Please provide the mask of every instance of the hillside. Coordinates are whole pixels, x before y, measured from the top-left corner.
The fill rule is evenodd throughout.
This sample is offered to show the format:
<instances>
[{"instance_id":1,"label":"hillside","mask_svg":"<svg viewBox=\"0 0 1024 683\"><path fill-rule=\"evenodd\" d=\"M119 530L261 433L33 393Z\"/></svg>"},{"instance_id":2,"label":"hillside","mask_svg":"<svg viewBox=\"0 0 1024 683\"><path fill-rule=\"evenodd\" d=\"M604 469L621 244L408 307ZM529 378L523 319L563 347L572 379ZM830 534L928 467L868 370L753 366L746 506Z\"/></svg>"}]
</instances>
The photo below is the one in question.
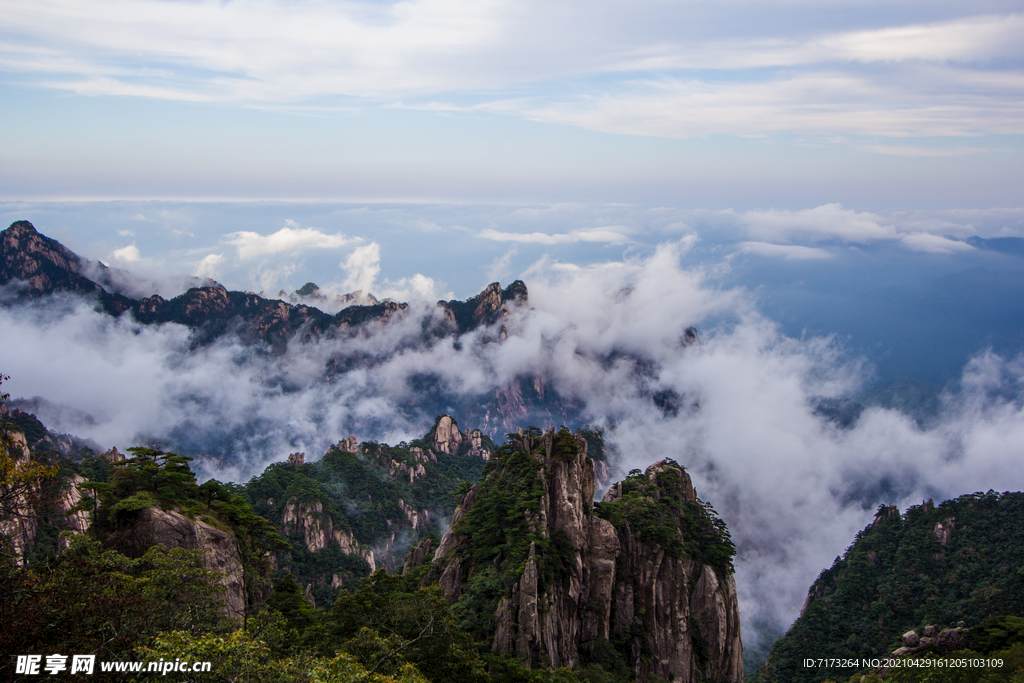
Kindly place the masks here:
<instances>
[{"instance_id":1,"label":"hillside","mask_svg":"<svg viewBox=\"0 0 1024 683\"><path fill-rule=\"evenodd\" d=\"M763 683L844 680L858 668L806 668L802 663L805 657L851 659L882 656L898 649L902 633L930 625L940 628L954 627L961 622L974 628L1003 617L1024 615L1024 493L996 493L991 491L967 495L935 505L931 500L900 513L895 507L881 505L872 524L860 532L846 553L820 575L809 590L801 615L783 638L776 642L755 680Z\"/></svg>"}]
</instances>

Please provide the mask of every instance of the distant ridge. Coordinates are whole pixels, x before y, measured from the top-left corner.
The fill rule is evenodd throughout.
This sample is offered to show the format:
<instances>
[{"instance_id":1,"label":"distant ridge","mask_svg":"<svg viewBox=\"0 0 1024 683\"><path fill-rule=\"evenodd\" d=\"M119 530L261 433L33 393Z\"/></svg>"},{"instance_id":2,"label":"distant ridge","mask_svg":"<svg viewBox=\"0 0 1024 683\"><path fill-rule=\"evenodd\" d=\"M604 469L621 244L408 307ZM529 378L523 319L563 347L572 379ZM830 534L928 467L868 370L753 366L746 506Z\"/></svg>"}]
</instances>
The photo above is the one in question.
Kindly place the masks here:
<instances>
[{"instance_id":1,"label":"distant ridge","mask_svg":"<svg viewBox=\"0 0 1024 683\"><path fill-rule=\"evenodd\" d=\"M188 326L195 332L195 343L208 343L230 332L248 340L264 342L280 351L300 332L306 338L335 335L372 322L385 322L408 309L408 303L388 301L348 306L333 316L311 306L264 298L256 294L229 290L211 280L169 300L156 294L138 299L111 292L84 274L88 262L55 240L39 233L29 221L16 221L0 234L0 285L19 283L18 296L24 298L37 298L57 292L67 292L95 296L103 310L116 317L130 311L139 322L149 324L173 322ZM518 280L504 289L494 282L477 296L465 301L437 302L448 325L430 331L434 336L465 332L480 326L493 324L508 314L508 304L524 305L529 301L526 284ZM102 272L107 266L96 264Z\"/></svg>"}]
</instances>

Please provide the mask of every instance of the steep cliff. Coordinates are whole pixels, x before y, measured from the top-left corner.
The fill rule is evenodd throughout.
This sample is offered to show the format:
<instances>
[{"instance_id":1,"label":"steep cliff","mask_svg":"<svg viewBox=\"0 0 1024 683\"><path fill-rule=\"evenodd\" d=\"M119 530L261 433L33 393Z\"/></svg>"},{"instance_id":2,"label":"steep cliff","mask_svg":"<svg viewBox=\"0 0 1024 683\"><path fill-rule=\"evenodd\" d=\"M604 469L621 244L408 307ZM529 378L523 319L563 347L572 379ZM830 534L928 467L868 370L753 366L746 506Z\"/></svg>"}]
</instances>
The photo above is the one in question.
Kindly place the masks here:
<instances>
[{"instance_id":1,"label":"steep cliff","mask_svg":"<svg viewBox=\"0 0 1024 683\"><path fill-rule=\"evenodd\" d=\"M318 604L330 604L338 589L383 567L390 571L400 570L410 546L431 535L435 545L456 505L455 492L464 481L476 481L495 446L492 441L478 430L462 430L452 416L442 414L424 437L393 446L374 442L361 442L353 435L339 442L316 462L307 462L303 453L290 454L287 463L276 463L244 487L255 510L272 522L291 543L291 550L278 554L278 568L290 571L303 586L309 585Z\"/></svg>"},{"instance_id":2,"label":"steep cliff","mask_svg":"<svg viewBox=\"0 0 1024 683\"><path fill-rule=\"evenodd\" d=\"M595 662L610 670L625 667L639 680L736 682L743 679L742 652L736 591L731 568L732 546L722 524L697 499L689 478L679 465L664 460L612 487L595 510L594 462L587 456L587 440L564 429L542 433L532 427L495 452L484 480L467 492L434 556L428 580L434 576L476 637L489 639L493 653L516 656L532 667L575 667Z\"/></svg>"},{"instance_id":3,"label":"steep cliff","mask_svg":"<svg viewBox=\"0 0 1024 683\"><path fill-rule=\"evenodd\" d=\"M90 522L88 513L77 508L82 496L78 488L86 479L70 471L63 471L53 464L52 453L38 450L32 445L55 444L53 437L39 424L42 436L34 439L20 429L20 423L0 421L0 482L0 533L9 543L9 549L16 563L25 564L34 556L65 548L66 542L58 535L62 532L82 533L88 529ZM4 404L0 402L0 418L10 418L16 411L8 411Z\"/></svg>"},{"instance_id":4,"label":"steep cliff","mask_svg":"<svg viewBox=\"0 0 1024 683\"><path fill-rule=\"evenodd\" d=\"M139 511L131 523L113 532L102 535L106 546L115 549L132 558L141 557L152 546L161 544L169 548L182 548L188 550L203 550L203 562L207 569L218 572L225 591L222 597L226 615L235 618L242 617L245 611L246 598L244 569L241 560L241 554L235 534L218 528L200 519L191 518L176 510L167 510L154 506Z\"/></svg>"}]
</instances>

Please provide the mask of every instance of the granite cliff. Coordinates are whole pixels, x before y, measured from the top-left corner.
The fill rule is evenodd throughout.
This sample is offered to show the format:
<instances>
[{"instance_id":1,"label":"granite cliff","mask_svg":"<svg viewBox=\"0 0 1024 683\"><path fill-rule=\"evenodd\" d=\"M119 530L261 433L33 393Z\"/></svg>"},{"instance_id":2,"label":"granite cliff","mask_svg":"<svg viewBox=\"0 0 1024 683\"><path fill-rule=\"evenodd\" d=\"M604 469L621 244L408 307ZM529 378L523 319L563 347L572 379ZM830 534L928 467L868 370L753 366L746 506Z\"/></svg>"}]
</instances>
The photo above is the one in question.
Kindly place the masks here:
<instances>
[{"instance_id":1,"label":"granite cliff","mask_svg":"<svg viewBox=\"0 0 1024 683\"><path fill-rule=\"evenodd\" d=\"M736 592L731 566L731 544L696 496L687 473L673 461L662 461L612 487L595 509L594 462L587 456L587 440L564 429L544 432L530 428L494 454L484 480L467 491L435 553L425 581L436 580L478 636L488 639L495 654L514 656L537 668L577 667L595 661L610 670L624 667L639 680L739 682L743 679L742 648ZM418 546L404 569L408 572L430 553Z\"/></svg>"}]
</instances>

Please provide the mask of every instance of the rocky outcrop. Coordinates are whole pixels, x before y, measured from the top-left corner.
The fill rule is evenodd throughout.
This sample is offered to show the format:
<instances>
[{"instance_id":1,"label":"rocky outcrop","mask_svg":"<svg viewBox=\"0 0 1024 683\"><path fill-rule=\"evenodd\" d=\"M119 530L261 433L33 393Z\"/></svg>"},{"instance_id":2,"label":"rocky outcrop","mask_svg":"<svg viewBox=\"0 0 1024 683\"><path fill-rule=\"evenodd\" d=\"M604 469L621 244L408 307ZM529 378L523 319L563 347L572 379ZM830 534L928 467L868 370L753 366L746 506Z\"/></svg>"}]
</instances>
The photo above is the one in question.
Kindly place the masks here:
<instances>
[{"instance_id":1,"label":"rocky outcrop","mask_svg":"<svg viewBox=\"0 0 1024 683\"><path fill-rule=\"evenodd\" d=\"M532 667L575 667L588 663L599 643L619 642L620 653L639 680L740 682L743 678L742 649L736 588L731 572L720 573L710 566L643 539L625 520L611 521L594 515L594 463L587 455L587 442L581 437L551 430L536 439L536 434L520 434L522 450L533 455L541 492L536 507L523 513L530 542L522 567L510 590L500 597L495 607L491 646L494 653L519 657ZM498 564L507 550L500 550L492 563L473 565L472 538L466 531L475 515L494 514L480 508L481 490L477 485L466 494L434 556L434 575L448 600L456 600L469 587L476 572ZM662 461L645 472L653 500L662 495L678 501L697 501L690 479L676 464ZM614 503L624 495L623 484L616 484L607 493L603 502ZM500 468L483 485L502 486Z\"/></svg>"},{"instance_id":2,"label":"rocky outcrop","mask_svg":"<svg viewBox=\"0 0 1024 683\"><path fill-rule=\"evenodd\" d=\"M431 520L431 515L429 510L418 510L399 497L398 504L410 525L416 531L424 531L429 528Z\"/></svg>"},{"instance_id":3,"label":"rocky outcrop","mask_svg":"<svg viewBox=\"0 0 1024 683\"><path fill-rule=\"evenodd\" d=\"M891 653L894 656L916 658L931 653L945 654L969 647L970 643L970 629L966 628L964 622L960 622L957 627L940 630L934 625L926 625L920 637L915 630L906 632L901 638L902 646Z\"/></svg>"},{"instance_id":4,"label":"rocky outcrop","mask_svg":"<svg viewBox=\"0 0 1024 683\"><path fill-rule=\"evenodd\" d=\"M486 460L490 458L491 452L486 446L483 432L478 429L460 431L458 424L452 416L445 414L437 419L434 426L427 436L431 447L428 451L432 450L437 453L475 457ZM413 451L421 451L417 446ZM436 462L436 456L431 455Z\"/></svg>"},{"instance_id":5,"label":"rocky outcrop","mask_svg":"<svg viewBox=\"0 0 1024 683\"><path fill-rule=\"evenodd\" d=\"M285 504L282 515L282 524L286 535L300 537L306 548L312 552L318 552L328 547L337 546L343 553L359 555L368 563L371 572L377 568L373 551L362 547L348 530L335 528L329 515L324 512L323 503L319 501L311 502L302 502L292 498Z\"/></svg>"},{"instance_id":6,"label":"rocky outcrop","mask_svg":"<svg viewBox=\"0 0 1024 683\"><path fill-rule=\"evenodd\" d=\"M463 442L463 436L454 420L448 415L443 415L437 422L433 431L432 442L433 449L439 452L452 455L457 453Z\"/></svg>"},{"instance_id":7,"label":"rocky outcrop","mask_svg":"<svg viewBox=\"0 0 1024 683\"><path fill-rule=\"evenodd\" d=\"M5 501L4 516L0 517L0 533L8 539L17 562L22 563L28 551L32 547L38 532L38 521L34 511L34 494L37 488L32 487L20 491L11 500ZM1 435L8 440L6 447L9 455L13 461L14 467L18 468L29 461L30 453L25 436L21 431L11 431Z\"/></svg>"},{"instance_id":8,"label":"rocky outcrop","mask_svg":"<svg viewBox=\"0 0 1024 683\"><path fill-rule=\"evenodd\" d=\"M212 526L201 520L192 519L177 511L167 510L155 506L141 510L133 524L109 535L104 544L131 557L140 557L152 546L162 544L169 548L199 549L205 551L203 557L206 568L223 575L220 581L225 588L224 599L225 611L231 617L242 617L245 607L245 588L242 563L239 558L239 549L234 535Z\"/></svg>"},{"instance_id":9,"label":"rocky outcrop","mask_svg":"<svg viewBox=\"0 0 1024 683\"><path fill-rule=\"evenodd\" d=\"M407 478L409 483L411 484L427 475L427 471L424 465L429 462L437 462L436 453L429 449L425 451L418 447L409 448L413 459L412 462L392 458L389 449L378 446L369 446L366 451L368 455L374 457L378 464L384 467L392 477L398 477Z\"/></svg>"},{"instance_id":10,"label":"rocky outcrop","mask_svg":"<svg viewBox=\"0 0 1024 683\"><path fill-rule=\"evenodd\" d=\"M422 540L411 550L404 563L402 573L406 574L421 566L427 561L433 557L434 551L434 541L429 537Z\"/></svg>"},{"instance_id":11,"label":"rocky outcrop","mask_svg":"<svg viewBox=\"0 0 1024 683\"><path fill-rule=\"evenodd\" d=\"M936 523L933 531L942 546L946 546L951 538L955 527L955 518L950 517L941 522Z\"/></svg>"},{"instance_id":12,"label":"rocky outcrop","mask_svg":"<svg viewBox=\"0 0 1024 683\"><path fill-rule=\"evenodd\" d=\"M460 334L481 326L490 326L509 316L509 306L524 305L528 304L528 294L526 286L521 280L516 280L503 290L498 282L489 284L482 293L465 301L441 301L437 304L452 327Z\"/></svg>"},{"instance_id":13,"label":"rocky outcrop","mask_svg":"<svg viewBox=\"0 0 1024 683\"><path fill-rule=\"evenodd\" d=\"M464 433L464 443L468 444L468 455L481 458L485 460L489 459L491 452L483 446L483 433L479 430L466 430Z\"/></svg>"},{"instance_id":14,"label":"rocky outcrop","mask_svg":"<svg viewBox=\"0 0 1024 683\"><path fill-rule=\"evenodd\" d=\"M126 456L118 451L118 450L115 446L108 451L99 454L108 461L112 463L120 462L125 460Z\"/></svg>"},{"instance_id":15,"label":"rocky outcrop","mask_svg":"<svg viewBox=\"0 0 1024 683\"><path fill-rule=\"evenodd\" d=\"M91 524L91 516L89 512L78 508L83 496L78 487L87 480L79 475L74 475L68 482L67 486L58 501L58 511L64 515L67 529L73 533L78 534L85 533Z\"/></svg>"}]
</instances>

